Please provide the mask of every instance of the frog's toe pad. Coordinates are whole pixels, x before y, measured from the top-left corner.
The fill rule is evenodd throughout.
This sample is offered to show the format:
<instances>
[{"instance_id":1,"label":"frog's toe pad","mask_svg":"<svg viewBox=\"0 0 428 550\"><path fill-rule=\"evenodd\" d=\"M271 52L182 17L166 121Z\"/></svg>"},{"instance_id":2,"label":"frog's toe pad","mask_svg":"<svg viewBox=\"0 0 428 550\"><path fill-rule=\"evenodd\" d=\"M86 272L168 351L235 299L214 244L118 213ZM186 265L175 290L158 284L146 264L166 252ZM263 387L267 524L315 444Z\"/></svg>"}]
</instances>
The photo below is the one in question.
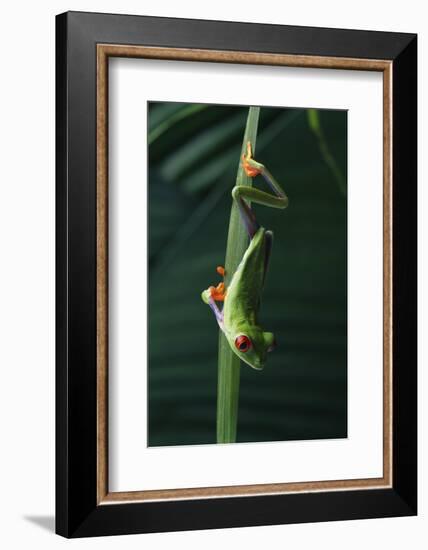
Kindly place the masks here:
<instances>
[{"instance_id":1,"label":"frog's toe pad","mask_svg":"<svg viewBox=\"0 0 428 550\"><path fill-rule=\"evenodd\" d=\"M216 270L218 274L222 276L223 278L225 275L225 268L222 266L217 266Z\"/></svg>"}]
</instances>

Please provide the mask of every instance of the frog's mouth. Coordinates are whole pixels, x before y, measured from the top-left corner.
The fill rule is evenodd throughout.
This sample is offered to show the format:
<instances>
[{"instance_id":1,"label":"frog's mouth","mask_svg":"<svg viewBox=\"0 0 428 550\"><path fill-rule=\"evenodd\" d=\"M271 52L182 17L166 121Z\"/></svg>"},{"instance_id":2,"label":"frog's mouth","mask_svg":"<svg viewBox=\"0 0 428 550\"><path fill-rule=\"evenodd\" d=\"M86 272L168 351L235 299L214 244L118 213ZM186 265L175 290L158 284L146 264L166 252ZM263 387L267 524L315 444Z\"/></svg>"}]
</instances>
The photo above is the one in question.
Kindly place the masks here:
<instances>
[{"instance_id":1,"label":"frog's mouth","mask_svg":"<svg viewBox=\"0 0 428 550\"><path fill-rule=\"evenodd\" d=\"M255 370L263 370L265 366L265 362L260 360L255 361L252 363L240 357L240 359L248 365Z\"/></svg>"}]
</instances>

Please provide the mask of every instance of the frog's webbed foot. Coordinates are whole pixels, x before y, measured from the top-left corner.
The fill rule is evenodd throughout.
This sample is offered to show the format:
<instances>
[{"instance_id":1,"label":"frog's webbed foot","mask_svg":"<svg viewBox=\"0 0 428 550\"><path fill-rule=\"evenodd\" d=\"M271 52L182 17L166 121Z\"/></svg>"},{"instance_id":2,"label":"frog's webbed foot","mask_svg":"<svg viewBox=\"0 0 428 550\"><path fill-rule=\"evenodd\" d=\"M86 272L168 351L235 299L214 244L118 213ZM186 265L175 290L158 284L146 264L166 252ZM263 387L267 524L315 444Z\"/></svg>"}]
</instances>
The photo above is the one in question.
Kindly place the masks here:
<instances>
[{"instance_id":1,"label":"frog's webbed foot","mask_svg":"<svg viewBox=\"0 0 428 550\"><path fill-rule=\"evenodd\" d=\"M220 301L224 302L226 295L225 282L224 284L224 281L219 283L216 287L211 286L210 289L211 293L211 297L216 301ZM223 277L224 279L225 274L225 270L223 266L218 266L216 269L217 273Z\"/></svg>"},{"instance_id":2,"label":"frog's webbed foot","mask_svg":"<svg viewBox=\"0 0 428 550\"><path fill-rule=\"evenodd\" d=\"M251 143L249 140L247 143L247 150L246 154L242 155L242 165L245 172L247 176L252 177L252 178L262 173L263 169L263 165L255 161L252 157L252 152Z\"/></svg>"},{"instance_id":3,"label":"frog's webbed foot","mask_svg":"<svg viewBox=\"0 0 428 550\"><path fill-rule=\"evenodd\" d=\"M226 296L226 292L224 282L220 282L216 287L212 286L209 287L211 297L216 301L219 302L224 302L224 300Z\"/></svg>"},{"instance_id":4,"label":"frog's webbed foot","mask_svg":"<svg viewBox=\"0 0 428 550\"><path fill-rule=\"evenodd\" d=\"M223 313L219 309L216 302L224 302L226 295L226 291L224 282L220 282L216 287L211 286L207 289L203 291L201 296L203 301L210 306L212 310L221 329L222 329L223 325ZM217 266L217 271L220 275L224 277L225 271L223 267Z\"/></svg>"},{"instance_id":5,"label":"frog's webbed foot","mask_svg":"<svg viewBox=\"0 0 428 550\"><path fill-rule=\"evenodd\" d=\"M202 293L202 298L204 302L208 304L208 300L210 297L215 301L220 302L224 302L226 295L225 282L221 282L216 286L211 286ZM216 269L217 273L224 277L225 273L225 268L219 265Z\"/></svg>"}]
</instances>

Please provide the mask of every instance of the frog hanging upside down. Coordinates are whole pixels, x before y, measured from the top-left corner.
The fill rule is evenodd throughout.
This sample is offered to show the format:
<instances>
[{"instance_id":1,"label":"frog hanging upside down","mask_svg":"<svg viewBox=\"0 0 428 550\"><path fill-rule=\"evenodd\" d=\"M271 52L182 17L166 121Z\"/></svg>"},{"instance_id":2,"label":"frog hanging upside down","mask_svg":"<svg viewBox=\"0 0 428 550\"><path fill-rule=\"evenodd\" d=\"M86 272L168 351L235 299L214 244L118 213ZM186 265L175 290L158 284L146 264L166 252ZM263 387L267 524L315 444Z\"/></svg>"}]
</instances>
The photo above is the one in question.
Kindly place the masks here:
<instances>
[{"instance_id":1,"label":"frog hanging upside down","mask_svg":"<svg viewBox=\"0 0 428 550\"><path fill-rule=\"evenodd\" d=\"M255 369L260 370L264 368L267 354L275 348L275 339L273 333L264 331L256 320L273 242L273 233L259 225L249 204L251 202L282 209L288 207L288 198L280 186L263 164L259 163L252 158L251 142L247 142L246 153L242 157L242 165L245 172L251 178L261 175L272 190L273 194L245 185L235 186L232 191L232 196L238 207L240 215L250 237L250 242L227 288L224 282L219 283L216 287L212 286L202 292L202 300L210 306L222 331L234 353L243 361ZM216 271L224 278L225 272L221 265ZM218 309L217 302L224 302L222 310Z\"/></svg>"}]
</instances>

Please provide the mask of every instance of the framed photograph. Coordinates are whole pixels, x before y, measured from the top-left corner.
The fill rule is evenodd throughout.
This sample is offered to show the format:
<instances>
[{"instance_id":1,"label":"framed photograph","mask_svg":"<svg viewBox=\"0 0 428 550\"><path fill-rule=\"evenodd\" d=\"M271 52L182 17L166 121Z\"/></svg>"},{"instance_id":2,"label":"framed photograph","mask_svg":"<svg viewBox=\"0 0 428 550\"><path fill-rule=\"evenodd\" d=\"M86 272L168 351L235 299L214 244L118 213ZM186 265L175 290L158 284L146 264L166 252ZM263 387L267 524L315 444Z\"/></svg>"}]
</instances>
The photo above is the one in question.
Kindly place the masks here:
<instances>
[{"instance_id":1,"label":"framed photograph","mask_svg":"<svg viewBox=\"0 0 428 550\"><path fill-rule=\"evenodd\" d=\"M415 515L417 510L416 325L416 97L417 37L410 34L70 12L56 16L57 218L56 526L58 535L75 537Z\"/></svg>"}]
</instances>

